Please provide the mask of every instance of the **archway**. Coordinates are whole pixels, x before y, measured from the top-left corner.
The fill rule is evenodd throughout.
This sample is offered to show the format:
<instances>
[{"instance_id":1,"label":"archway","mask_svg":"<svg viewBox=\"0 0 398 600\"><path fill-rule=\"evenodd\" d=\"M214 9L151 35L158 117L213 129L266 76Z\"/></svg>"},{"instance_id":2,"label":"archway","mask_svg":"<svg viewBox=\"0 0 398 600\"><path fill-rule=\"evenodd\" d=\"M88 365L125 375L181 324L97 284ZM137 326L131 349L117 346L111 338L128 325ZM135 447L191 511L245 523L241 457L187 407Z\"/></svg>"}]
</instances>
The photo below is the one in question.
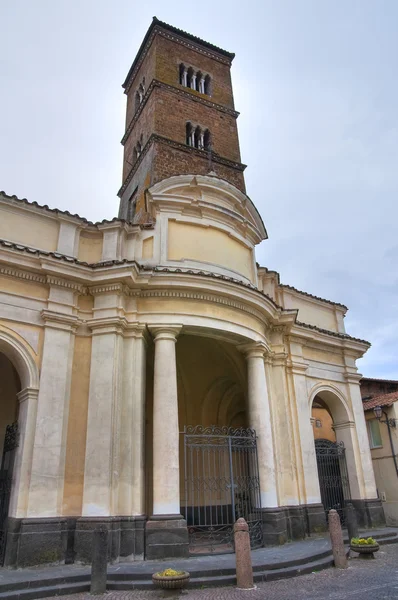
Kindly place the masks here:
<instances>
[{"instance_id":1,"label":"archway","mask_svg":"<svg viewBox=\"0 0 398 600\"><path fill-rule=\"evenodd\" d=\"M345 506L352 497L352 493L350 485L351 481L356 485L357 477L355 466L350 460L351 473L348 468L347 457L353 457L353 441L351 433L353 423L347 403L338 391L325 388L320 388L314 393L311 408L311 419L313 427L314 441L321 500L327 517L329 509L335 509L339 514L342 524L345 525Z\"/></svg>"},{"instance_id":2,"label":"archway","mask_svg":"<svg viewBox=\"0 0 398 600\"><path fill-rule=\"evenodd\" d=\"M190 335L182 335L178 342L177 349L180 443L180 484L181 512L187 521L190 545L190 552L194 554L231 551L233 547L232 539L233 525L236 519L243 515L248 522L253 547L261 545L262 535L258 513L260 508L258 471L255 434L248 429L247 398L247 367L244 355L231 343L206 337Z\"/></svg>"},{"instance_id":3,"label":"archway","mask_svg":"<svg viewBox=\"0 0 398 600\"><path fill-rule=\"evenodd\" d=\"M9 516L20 518L26 517L27 511L28 492L33 452L34 434L36 421L39 380L39 372L32 352L29 347L20 336L5 328L0 328L0 451L2 452L0 466L1 475L0 524L0 563L9 566L13 564L13 558L8 558L7 531L7 521Z\"/></svg>"},{"instance_id":4,"label":"archway","mask_svg":"<svg viewBox=\"0 0 398 600\"><path fill-rule=\"evenodd\" d=\"M13 472L15 457L15 451L17 447L18 394L21 390L21 382L18 374L14 366L4 353L0 352L0 565L3 565L7 533L7 519L9 511L13 479Z\"/></svg>"}]
</instances>

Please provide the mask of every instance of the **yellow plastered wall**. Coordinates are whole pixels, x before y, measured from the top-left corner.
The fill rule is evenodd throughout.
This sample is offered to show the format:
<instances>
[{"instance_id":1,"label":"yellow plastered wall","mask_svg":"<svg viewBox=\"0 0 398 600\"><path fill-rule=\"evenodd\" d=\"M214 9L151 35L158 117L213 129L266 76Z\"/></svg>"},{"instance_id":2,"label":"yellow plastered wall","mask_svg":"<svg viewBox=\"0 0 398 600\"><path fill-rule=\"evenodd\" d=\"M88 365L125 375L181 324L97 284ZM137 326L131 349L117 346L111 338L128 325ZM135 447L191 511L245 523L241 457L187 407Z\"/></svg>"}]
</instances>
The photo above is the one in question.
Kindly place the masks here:
<instances>
[{"instance_id":1,"label":"yellow plastered wall","mask_svg":"<svg viewBox=\"0 0 398 600\"><path fill-rule=\"evenodd\" d=\"M68 427L67 438L63 506L63 516L76 516L81 515L82 509L84 477L85 454L87 425L91 354L91 337L76 336L74 350Z\"/></svg>"},{"instance_id":2,"label":"yellow plastered wall","mask_svg":"<svg viewBox=\"0 0 398 600\"><path fill-rule=\"evenodd\" d=\"M48 296L48 289L46 284L33 282L0 275L0 290L3 292L19 295L25 297L31 297L46 300Z\"/></svg>"},{"instance_id":3,"label":"yellow plastered wall","mask_svg":"<svg viewBox=\"0 0 398 600\"><path fill-rule=\"evenodd\" d=\"M204 262L225 267L240 273L252 281L253 281L253 273L252 254L251 250L224 232L210 227L202 227L198 225L169 221L168 236L168 260L174 260L191 259L191 260Z\"/></svg>"},{"instance_id":4,"label":"yellow plastered wall","mask_svg":"<svg viewBox=\"0 0 398 600\"><path fill-rule=\"evenodd\" d=\"M16 395L21 389L18 375L10 360L2 353L0 353L0 451L2 452L3 449L6 426L11 424L18 418L18 401Z\"/></svg>"},{"instance_id":5,"label":"yellow plastered wall","mask_svg":"<svg viewBox=\"0 0 398 600\"><path fill-rule=\"evenodd\" d=\"M305 298L295 294L291 294L285 290L283 292L284 308L289 309L298 309L298 320L302 322L332 331L337 331L337 323L335 315L335 311L332 305L327 305L323 306Z\"/></svg>"},{"instance_id":6,"label":"yellow plastered wall","mask_svg":"<svg viewBox=\"0 0 398 600\"><path fill-rule=\"evenodd\" d=\"M307 359L322 362L326 364L333 364L337 365L344 366L344 360L342 356L336 353L324 351L317 348L310 348L303 346L303 357Z\"/></svg>"},{"instance_id":7,"label":"yellow plastered wall","mask_svg":"<svg viewBox=\"0 0 398 600\"><path fill-rule=\"evenodd\" d=\"M388 433L388 428L386 423L379 423L379 429L382 443L382 447L371 448L372 461L378 494L383 499L383 508L385 513L387 525L394 526L398 526L398 479L394 464L390 440ZM396 455L398 451L398 432L396 428L391 428L391 432L395 453ZM395 418L393 407L382 407L386 411L388 418ZM365 412L366 421L375 420L373 409ZM382 420L386 419L386 415L382 415Z\"/></svg>"},{"instance_id":8,"label":"yellow plastered wall","mask_svg":"<svg viewBox=\"0 0 398 600\"><path fill-rule=\"evenodd\" d=\"M78 260L89 263L96 263L100 261L102 257L102 251L103 239L102 232L98 231L99 232L81 232L79 237Z\"/></svg>"},{"instance_id":9,"label":"yellow plastered wall","mask_svg":"<svg viewBox=\"0 0 398 600\"><path fill-rule=\"evenodd\" d=\"M31 213L20 210L16 211L7 210L3 207L0 207L0 239L4 239L34 248L41 249L48 251L56 251L58 242L59 227L59 223L54 219L42 216L38 216Z\"/></svg>"},{"instance_id":10,"label":"yellow plastered wall","mask_svg":"<svg viewBox=\"0 0 398 600\"><path fill-rule=\"evenodd\" d=\"M334 430L332 429L333 423L332 417L326 409L322 408L312 408L312 416L314 420L313 425L314 439L325 439L336 443L336 436ZM321 427L316 427L316 422L317 420L321 422Z\"/></svg>"}]
</instances>

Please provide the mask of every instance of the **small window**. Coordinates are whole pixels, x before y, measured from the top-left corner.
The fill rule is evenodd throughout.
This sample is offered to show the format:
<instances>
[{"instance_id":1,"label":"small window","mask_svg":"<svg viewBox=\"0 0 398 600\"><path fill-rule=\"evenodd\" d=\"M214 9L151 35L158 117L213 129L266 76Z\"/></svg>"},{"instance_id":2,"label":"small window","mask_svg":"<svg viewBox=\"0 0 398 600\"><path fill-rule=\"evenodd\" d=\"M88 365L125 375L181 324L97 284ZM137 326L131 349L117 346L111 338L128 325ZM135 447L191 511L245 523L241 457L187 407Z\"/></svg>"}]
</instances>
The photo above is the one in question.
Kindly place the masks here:
<instances>
[{"instance_id":1,"label":"small window","mask_svg":"<svg viewBox=\"0 0 398 600\"><path fill-rule=\"evenodd\" d=\"M379 448L383 446L381 436L379 423L377 419L373 419L368 421L367 420L368 434L370 447L371 449L375 448Z\"/></svg>"},{"instance_id":2,"label":"small window","mask_svg":"<svg viewBox=\"0 0 398 600\"><path fill-rule=\"evenodd\" d=\"M322 421L320 419L316 419L315 426L316 424L316 428L321 428L322 426Z\"/></svg>"}]
</instances>

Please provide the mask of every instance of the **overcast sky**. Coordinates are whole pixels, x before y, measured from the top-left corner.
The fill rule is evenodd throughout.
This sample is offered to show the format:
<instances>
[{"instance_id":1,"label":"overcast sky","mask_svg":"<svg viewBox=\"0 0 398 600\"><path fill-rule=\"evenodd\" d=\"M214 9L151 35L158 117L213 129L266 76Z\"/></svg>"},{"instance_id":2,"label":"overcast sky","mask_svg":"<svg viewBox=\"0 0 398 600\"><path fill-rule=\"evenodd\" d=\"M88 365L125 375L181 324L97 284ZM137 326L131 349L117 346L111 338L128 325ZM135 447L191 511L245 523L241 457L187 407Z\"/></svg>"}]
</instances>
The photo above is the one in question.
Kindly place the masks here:
<instances>
[{"instance_id":1,"label":"overcast sky","mask_svg":"<svg viewBox=\"0 0 398 600\"><path fill-rule=\"evenodd\" d=\"M1 45L0 56L0 190L97 220L118 215L117 192L121 184L122 152L120 141L124 131L125 99L121 86L153 15L236 54L232 72L243 163L248 165L246 172L247 191L262 215L270 237L257 248L257 261L281 274L281 282L348 305L347 333L369 340L373 347L358 364L363 375L398 379L398 224L398 128L397 37L398 7L397 0L231 0L162 0L142 2L135 0L0 0Z\"/></svg>"}]
</instances>

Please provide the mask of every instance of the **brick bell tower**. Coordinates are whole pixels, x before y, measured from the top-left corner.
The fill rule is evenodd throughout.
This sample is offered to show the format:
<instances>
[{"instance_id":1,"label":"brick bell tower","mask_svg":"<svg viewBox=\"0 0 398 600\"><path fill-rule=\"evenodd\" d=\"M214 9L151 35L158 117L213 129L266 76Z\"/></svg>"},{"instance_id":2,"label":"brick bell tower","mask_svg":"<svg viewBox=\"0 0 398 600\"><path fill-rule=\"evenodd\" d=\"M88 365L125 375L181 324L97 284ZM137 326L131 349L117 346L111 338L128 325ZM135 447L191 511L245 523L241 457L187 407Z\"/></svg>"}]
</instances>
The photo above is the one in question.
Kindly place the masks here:
<instances>
[{"instance_id":1,"label":"brick bell tower","mask_svg":"<svg viewBox=\"0 0 398 600\"><path fill-rule=\"evenodd\" d=\"M146 190L156 183L173 175L190 174L207 175L210 171L245 192L244 173L245 166L241 162L236 119L239 113L235 112L230 70L234 55L196 37L162 22L154 17L123 85L127 98L126 130L121 142L124 147L123 182L118 194L120 201L119 217L134 222L143 224L151 220L146 200Z\"/></svg>"}]
</instances>

